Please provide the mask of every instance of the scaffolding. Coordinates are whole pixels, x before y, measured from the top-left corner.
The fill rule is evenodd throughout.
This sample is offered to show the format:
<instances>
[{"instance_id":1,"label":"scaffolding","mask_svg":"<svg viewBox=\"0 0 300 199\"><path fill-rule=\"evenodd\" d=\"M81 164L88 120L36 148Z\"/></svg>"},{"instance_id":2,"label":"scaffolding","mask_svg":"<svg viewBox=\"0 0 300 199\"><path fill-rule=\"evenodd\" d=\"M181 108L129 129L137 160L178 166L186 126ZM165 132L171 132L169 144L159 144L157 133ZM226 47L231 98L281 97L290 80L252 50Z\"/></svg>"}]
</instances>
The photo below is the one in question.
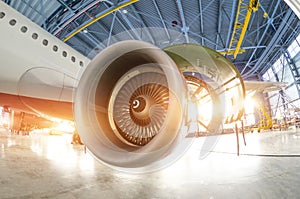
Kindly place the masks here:
<instances>
[{"instance_id":1,"label":"scaffolding","mask_svg":"<svg viewBox=\"0 0 300 199\"><path fill-rule=\"evenodd\" d=\"M262 130L272 129L273 125L272 119L268 111L266 110L265 105L259 105L258 107L259 117L259 121L258 132L260 132Z\"/></svg>"}]
</instances>

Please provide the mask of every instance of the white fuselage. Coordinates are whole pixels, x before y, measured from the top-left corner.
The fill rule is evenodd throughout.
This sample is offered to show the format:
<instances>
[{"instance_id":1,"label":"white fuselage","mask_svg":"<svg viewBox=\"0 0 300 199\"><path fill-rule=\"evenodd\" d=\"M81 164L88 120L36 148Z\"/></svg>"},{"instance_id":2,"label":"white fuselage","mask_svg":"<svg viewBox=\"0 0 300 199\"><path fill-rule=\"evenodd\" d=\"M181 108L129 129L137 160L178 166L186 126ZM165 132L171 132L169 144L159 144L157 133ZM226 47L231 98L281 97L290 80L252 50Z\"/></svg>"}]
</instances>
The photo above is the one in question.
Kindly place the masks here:
<instances>
[{"instance_id":1,"label":"white fuselage","mask_svg":"<svg viewBox=\"0 0 300 199\"><path fill-rule=\"evenodd\" d=\"M64 101L71 102L73 88L77 86L77 81L90 60L37 25L24 16L0 0L0 89L0 93L16 95L21 95L45 99Z\"/></svg>"}]
</instances>

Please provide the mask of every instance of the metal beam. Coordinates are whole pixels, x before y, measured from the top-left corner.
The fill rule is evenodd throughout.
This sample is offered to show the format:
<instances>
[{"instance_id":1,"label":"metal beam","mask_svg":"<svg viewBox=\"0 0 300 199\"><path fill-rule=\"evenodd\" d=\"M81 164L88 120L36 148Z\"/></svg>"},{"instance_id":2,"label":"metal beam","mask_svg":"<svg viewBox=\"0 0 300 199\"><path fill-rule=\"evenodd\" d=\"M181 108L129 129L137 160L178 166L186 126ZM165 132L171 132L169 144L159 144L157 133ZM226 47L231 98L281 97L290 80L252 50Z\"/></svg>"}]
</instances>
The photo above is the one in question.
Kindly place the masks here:
<instances>
[{"instance_id":1,"label":"metal beam","mask_svg":"<svg viewBox=\"0 0 300 199\"><path fill-rule=\"evenodd\" d=\"M234 54L235 52L235 50L221 50L223 51L218 51L220 54L225 55L230 54ZM239 54L241 54L245 52L247 50L245 49L240 49L238 53Z\"/></svg>"},{"instance_id":2,"label":"metal beam","mask_svg":"<svg viewBox=\"0 0 300 199\"><path fill-rule=\"evenodd\" d=\"M90 33L80 33L86 37L84 38L86 38L92 43L93 43L94 46L97 46L101 43ZM89 36L87 35L84 34L89 34Z\"/></svg>"},{"instance_id":3,"label":"metal beam","mask_svg":"<svg viewBox=\"0 0 300 199\"><path fill-rule=\"evenodd\" d=\"M117 19L117 21L120 25L128 34L131 38L132 40L136 39L134 37L125 26L121 21L117 15L115 11L116 21ZM113 3L109 1L105 1L112 6L113 4ZM109 6L105 4L106 7L109 8Z\"/></svg>"},{"instance_id":4,"label":"metal beam","mask_svg":"<svg viewBox=\"0 0 300 199\"><path fill-rule=\"evenodd\" d=\"M125 0L127 1L122 1L122 2L118 4L114 7L107 9L99 14L95 18L88 21L79 27L75 30L71 32L68 36L63 39L64 42L68 41L71 38L79 32L84 29L96 22L102 18L120 9L138 1L139 0Z\"/></svg>"},{"instance_id":5,"label":"metal beam","mask_svg":"<svg viewBox=\"0 0 300 199\"><path fill-rule=\"evenodd\" d=\"M204 30L203 17L202 1L203 0L199 0L198 2L199 8L200 22L200 32L203 36L204 33ZM204 45L204 40L202 36L201 41L201 45Z\"/></svg>"},{"instance_id":6,"label":"metal beam","mask_svg":"<svg viewBox=\"0 0 300 199\"><path fill-rule=\"evenodd\" d=\"M268 20L272 20L269 16L263 5L260 5L260 7L264 13L264 18L267 18ZM271 23L274 30L276 30L276 29L273 23Z\"/></svg>"},{"instance_id":7,"label":"metal beam","mask_svg":"<svg viewBox=\"0 0 300 199\"><path fill-rule=\"evenodd\" d=\"M287 63L288 66L293 76L294 82L296 86L298 92L298 96L300 99L300 74L296 65L290 54L287 49L286 49L283 54L285 59L286 59Z\"/></svg>"},{"instance_id":8,"label":"metal beam","mask_svg":"<svg viewBox=\"0 0 300 199\"><path fill-rule=\"evenodd\" d=\"M47 18L45 14L44 4L44 0L40 0L40 7L41 15L43 19L42 25L44 29L47 29L46 24L46 22Z\"/></svg>"},{"instance_id":9,"label":"metal beam","mask_svg":"<svg viewBox=\"0 0 300 199\"><path fill-rule=\"evenodd\" d=\"M74 13L72 9L62 0L57 0L60 4L66 8L73 14Z\"/></svg>"},{"instance_id":10,"label":"metal beam","mask_svg":"<svg viewBox=\"0 0 300 199\"><path fill-rule=\"evenodd\" d=\"M84 37L88 39L91 43L93 43L94 46L97 46L101 44L101 43L89 30L87 33L83 33L81 32L82 35L84 35ZM60 0L58 0L61 5L65 7L65 8L69 10L69 11L72 15L73 16L75 15L75 11L68 6L70 5L67 5L64 1ZM74 21L75 25L79 26L79 25L76 21L75 23Z\"/></svg>"},{"instance_id":11,"label":"metal beam","mask_svg":"<svg viewBox=\"0 0 300 199\"><path fill-rule=\"evenodd\" d=\"M28 13L23 15L28 16L30 16L32 19L35 14L39 14L41 17L41 15L37 9L36 8L38 7L39 1L35 1L32 5L30 2L30 5L28 4L31 9L27 9L29 10L25 12ZM24 3L24 0L20 0L23 1Z\"/></svg>"},{"instance_id":12,"label":"metal beam","mask_svg":"<svg viewBox=\"0 0 300 199\"><path fill-rule=\"evenodd\" d=\"M115 22L116 17L116 13L113 13L114 16L113 17L112 22L110 28L108 39L107 44L107 46L109 46L111 41L111 37L112 35L113 29Z\"/></svg>"},{"instance_id":13,"label":"metal beam","mask_svg":"<svg viewBox=\"0 0 300 199\"><path fill-rule=\"evenodd\" d=\"M218 25L216 39L216 44L220 44L219 43L219 39L221 39L220 32L221 32L222 20L222 8L224 0L219 0L218 16ZM215 46L215 50L217 50L217 45Z\"/></svg>"},{"instance_id":14,"label":"metal beam","mask_svg":"<svg viewBox=\"0 0 300 199\"><path fill-rule=\"evenodd\" d=\"M280 80L280 82L283 82L285 70L286 68L285 66L284 68L285 64L284 62L288 60L285 59L285 61L281 59L280 60L282 67L283 65L282 70L282 74Z\"/></svg>"},{"instance_id":15,"label":"metal beam","mask_svg":"<svg viewBox=\"0 0 300 199\"><path fill-rule=\"evenodd\" d=\"M267 33L269 28L271 24L272 23L267 23L267 26L266 26L264 31L260 38L260 39L257 45L260 46L263 41L266 38L264 38ZM250 66L250 62L252 62L252 59L255 54L257 50L258 49L254 49L254 50L251 55L250 58L249 58L247 63L241 73L242 74L243 74L246 68ZM273 19L276 12L278 8L281 1L279 0L278 0L276 5L274 9L272 14L271 19Z\"/></svg>"},{"instance_id":16,"label":"metal beam","mask_svg":"<svg viewBox=\"0 0 300 199\"><path fill-rule=\"evenodd\" d=\"M28 1L29 0L25 1L21 1L24 2L24 6L20 12L23 13L25 13L26 10L29 5L27 4L29 4Z\"/></svg>"},{"instance_id":17,"label":"metal beam","mask_svg":"<svg viewBox=\"0 0 300 199\"><path fill-rule=\"evenodd\" d=\"M179 13L179 14L181 21L182 25L182 29L181 30L185 37L186 42L189 43L189 38L188 36L189 28L186 24L186 22L183 9L182 5L181 0L176 0L177 5Z\"/></svg>"},{"instance_id":18,"label":"metal beam","mask_svg":"<svg viewBox=\"0 0 300 199\"><path fill-rule=\"evenodd\" d=\"M266 48L266 46L246 46L240 49L241 52L239 53L242 53L246 51L246 50L260 48ZM225 55L226 54L228 54L225 52L229 50L227 48L225 49L217 50L218 52ZM233 53L233 52L234 51L230 52Z\"/></svg>"},{"instance_id":19,"label":"metal beam","mask_svg":"<svg viewBox=\"0 0 300 199\"><path fill-rule=\"evenodd\" d=\"M278 58L278 53L279 55L278 51L276 54L272 56L270 60L262 67L260 68L259 75L265 74L269 69L271 66L272 68L272 63L274 63ZM258 60L257 58L256 62Z\"/></svg>"},{"instance_id":20,"label":"metal beam","mask_svg":"<svg viewBox=\"0 0 300 199\"><path fill-rule=\"evenodd\" d=\"M101 0L97 0L90 4L85 6L85 5L84 3L84 8L81 10L75 15L70 17L65 21L57 25L58 29L52 34L56 36L57 36L57 35L61 30L72 22L78 17L82 14L84 13L92 7L101 2L103 1ZM79 8L76 10L77 11Z\"/></svg>"},{"instance_id":21,"label":"metal beam","mask_svg":"<svg viewBox=\"0 0 300 199\"><path fill-rule=\"evenodd\" d=\"M153 3L157 12L162 23L165 31L169 40L171 39L169 32L164 21L159 8L157 4L156 0L152 0Z\"/></svg>"},{"instance_id":22,"label":"metal beam","mask_svg":"<svg viewBox=\"0 0 300 199\"><path fill-rule=\"evenodd\" d=\"M201 39L203 39L203 41L207 41L209 44L214 45L218 45L218 44L214 42L216 41L213 41L201 35L198 34L200 33L195 33L191 31L188 33L193 36L198 37Z\"/></svg>"},{"instance_id":23,"label":"metal beam","mask_svg":"<svg viewBox=\"0 0 300 199\"><path fill-rule=\"evenodd\" d=\"M30 9L28 9L28 12L31 13L34 11L40 15L41 17L42 15L35 7L38 2L36 2L34 6L33 6L24 0L20 0L27 5ZM29 16L33 15L31 14L27 15ZM24 15L26 15L25 12Z\"/></svg>"},{"instance_id":24,"label":"metal beam","mask_svg":"<svg viewBox=\"0 0 300 199\"><path fill-rule=\"evenodd\" d=\"M300 2L296 0L284 0L294 12L298 17L300 20Z\"/></svg>"},{"instance_id":25,"label":"metal beam","mask_svg":"<svg viewBox=\"0 0 300 199\"><path fill-rule=\"evenodd\" d=\"M133 32L137 39L138 38L140 40L142 40L139 34L137 33L136 29L125 14L120 10L117 11L121 14L122 17L125 21L129 27L132 32Z\"/></svg>"},{"instance_id":26,"label":"metal beam","mask_svg":"<svg viewBox=\"0 0 300 199\"><path fill-rule=\"evenodd\" d=\"M277 45L275 46L282 49L286 48L292 41L296 41L298 43L299 47L300 45L296 39L300 31L300 23L297 23L296 27L293 27L292 31L294 32L290 34L289 35L285 40L284 43L281 43L281 46ZM262 68L263 69L259 68L259 74L261 75L265 73L269 68L269 63L273 63L277 60L279 56L283 54L284 50L280 50L282 51L277 51L275 55L274 55L269 59L267 64L262 67ZM277 17L282 15L281 14L277 16Z\"/></svg>"},{"instance_id":27,"label":"metal beam","mask_svg":"<svg viewBox=\"0 0 300 199\"><path fill-rule=\"evenodd\" d=\"M244 78L248 76L252 73L256 72L259 67L263 64L268 57L269 54L273 51L276 46L276 44L280 41L282 37L285 33L291 23L294 19L292 16L294 15L292 10L290 9L289 9L286 14L280 25L275 34L272 38L267 47L259 58L257 62L255 64L247 73L241 75L244 77ZM241 72L243 73L247 65L246 65L243 71ZM259 41L262 41L263 37L262 39ZM252 60L252 57L251 58Z\"/></svg>"},{"instance_id":28,"label":"metal beam","mask_svg":"<svg viewBox=\"0 0 300 199\"><path fill-rule=\"evenodd\" d=\"M209 2L206 6L206 7L202 9L202 13L203 13L208 9L211 7L213 2L217 0L212 0L210 1ZM198 17L200 17L201 13L201 11L199 14L194 17L193 18L189 24L190 27L190 24L194 24L192 23L199 19ZM201 0L199 0L199 5L200 3L202 8L202 5ZM200 10L200 7L199 8Z\"/></svg>"},{"instance_id":29,"label":"metal beam","mask_svg":"<svg viewBox=\"0 0 300 199\"><path fill-rule=\"evenodd\" d=\"M212 6L212 3L215 3L213 2L217 0L213 0L209 1L209 2L202 10L202 1L200 0L198 1L199 7L199 14L194 17L193 18L190 22L188 26L188 27L196 21L198 21L200 17L200 33L201 35L194 33L190 31L189 34L194 35L201 38L202 42L202 45L204 45L204 39L208 41L214 45L215 45L215 42L213 42L208 39L204 37L204 30L203 17L203 13Z\"/></svg>"},{"instance_id":30,"label":"metal beam","mask_svg":"<svg viewBox=\"0 0 300 199\"><path fill-rule=\"evenodd\" d=\"M25 6L19 2L20 3L16 5L15 9L20 11L22 7L23 6Z\"/></svg>"},{"instance_id":31,"label":"metal beam","mask_svg":"<svg viewBox=\"0 0 300 199\"><path fill-rule=\"evenodd\" d=\"M144 21L142 16L138 13L140 12L137 12L137 10L134 4L131 5L131 6L133 9L133 11L135 15L134 17L132 13L131 15L131 12L128 12L127 15L131 16L133 18L137 21L141 23L142 26L143 24L143 29L140 31L145 31L147 35L150 39L152 43L152 44L156 44L156 42L153 37L152 35L149 31L148 27L145 23L145 21Z\"/></svg>"}]
</instances>

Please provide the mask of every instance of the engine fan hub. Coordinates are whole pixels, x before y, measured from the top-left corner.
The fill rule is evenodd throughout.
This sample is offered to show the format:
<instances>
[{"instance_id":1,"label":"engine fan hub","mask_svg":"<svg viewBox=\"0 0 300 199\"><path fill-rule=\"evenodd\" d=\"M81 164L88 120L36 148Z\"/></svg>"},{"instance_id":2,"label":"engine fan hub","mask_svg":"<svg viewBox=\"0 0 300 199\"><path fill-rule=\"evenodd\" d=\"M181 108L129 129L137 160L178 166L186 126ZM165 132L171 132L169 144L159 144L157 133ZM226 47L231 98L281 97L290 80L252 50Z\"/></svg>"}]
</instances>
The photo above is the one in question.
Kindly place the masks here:
<instances>
[{"instance_id":1,"label":"engine fan hub","mask_svg":"<svg viewBox=\"0 0 300 199\"><path fill-rule=\"evenodd\" d=\"M133 110L133 111L138 113L143 111L143 109L144 111L146 107L146 103L147 103L145 99L146 98L140 97L138 97L134 99L131 105L131 107Z\"/></svg>"},{"instance_id":2,"label":"engine fan hub","mask_svg":"<svg viewBox=\"0 0 300 199\"><path fill-rule=\"evenodd\" d=\"M110 109L112 114L110 118L115 118L110 120L111 125L115 126L115 133L120 140L129 145L134 146L143 146L147 144L159 133L167 114L169 99L169 91L165 77L160 70L150 71L147 67L146 70L141 68L141 73L133 74L130 71L119 80L113 93L110 104L111 104ZM122 79L126 79L126 81Z\"/></svg>"},{"instance_id":3,"label":"engine fan hub","mask_svg":"<svg viewBox=\"0 0 300 199\"><path fill-rule=\"evenodd\" d=\"M150 109L153 103L153 100L151 100L151 96L140 96L136 97L131 97L134 99L130 99L130 110L131 118L139 125L145 126L150 124L151 121L150 116ZM143 122L139 122L140 119Z\"/></svg>"}]
</instances>

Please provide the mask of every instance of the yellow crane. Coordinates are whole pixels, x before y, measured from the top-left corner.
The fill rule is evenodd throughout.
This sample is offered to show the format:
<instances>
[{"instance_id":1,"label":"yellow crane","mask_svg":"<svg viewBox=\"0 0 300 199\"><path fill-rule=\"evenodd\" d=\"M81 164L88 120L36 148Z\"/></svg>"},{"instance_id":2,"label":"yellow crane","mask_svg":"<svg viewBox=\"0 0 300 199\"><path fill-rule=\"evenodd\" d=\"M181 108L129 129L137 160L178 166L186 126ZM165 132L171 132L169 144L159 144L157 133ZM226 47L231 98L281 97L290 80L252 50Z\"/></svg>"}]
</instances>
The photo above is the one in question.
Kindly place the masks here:
<instances>
[{"instance_id":1,"label":"yellow crane","mask_svg":"<svg viewBox=\"0 0 300 199\"><path fill-rule=\"evenodd\" d=\"M252 13L258 10L259 4L259 0L250 0L248 6L245 2L245 0L239 0L238 3L237 13L236 16L231 39L228 50L227 52L223 52L222 54L233 54L235 60L236 59L237 54L245 52L245 50L241 49L241 45L244 39L245 35L251 16Z\"/></svg>"}]
</instances>

